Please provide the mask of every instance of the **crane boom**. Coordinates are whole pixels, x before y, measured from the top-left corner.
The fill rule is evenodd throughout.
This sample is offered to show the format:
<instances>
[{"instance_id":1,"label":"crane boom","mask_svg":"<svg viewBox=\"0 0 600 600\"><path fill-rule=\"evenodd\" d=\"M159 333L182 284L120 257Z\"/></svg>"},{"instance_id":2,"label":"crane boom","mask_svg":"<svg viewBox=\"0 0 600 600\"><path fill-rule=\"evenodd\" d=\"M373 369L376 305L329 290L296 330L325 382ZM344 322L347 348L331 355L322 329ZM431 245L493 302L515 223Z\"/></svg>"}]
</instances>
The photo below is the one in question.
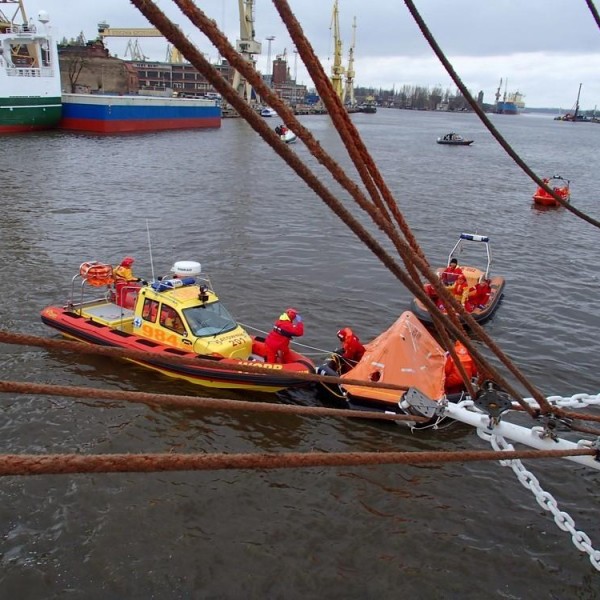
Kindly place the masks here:
<instances>
[{"instance_id":1,"label":"crane boom","mask_svg":"<svg viewBox=\"0 0 600 600\"><path fill-rule=\"evenodd\" d=\"M256 64L255 54L256 55L261 53L261 43L255 40L254 19L254 0L238 0L240 17L240 37L236 42L236 50L255 68ZM232 84L235 90L249 103L252 98L252 87L241 75L238 71L235 71Z\"/></svg>"},{"instance_id":2,"label":"crane boom","mask_svg":"<svg viewBox=\"0 0 600 600\"><path fill-rule=\"evenodd\" d=\"M342 79L344 71L344 67L342 65L342 42L340 37L339 24L339 19L338 0L334 1L331 29L333 29L334 47L334 53L331 78L331 82L334 90L339 98L343 100L343 86Z\"/></svg>"},{"instance_id":3,"label":"crane boom","mask_svg":"<svg viewBox=\"0 0 600 600\"><path fill-rule=\"evenodd\" d=\"M356 17L353 18L353 30L352 43L349 49L348 64L346 72L346 76L343 100L343 102L351 107L355 105L354 86L354 78L355 74L354 67L354 54L356 35Z\"/></svg>"}]
</instances>

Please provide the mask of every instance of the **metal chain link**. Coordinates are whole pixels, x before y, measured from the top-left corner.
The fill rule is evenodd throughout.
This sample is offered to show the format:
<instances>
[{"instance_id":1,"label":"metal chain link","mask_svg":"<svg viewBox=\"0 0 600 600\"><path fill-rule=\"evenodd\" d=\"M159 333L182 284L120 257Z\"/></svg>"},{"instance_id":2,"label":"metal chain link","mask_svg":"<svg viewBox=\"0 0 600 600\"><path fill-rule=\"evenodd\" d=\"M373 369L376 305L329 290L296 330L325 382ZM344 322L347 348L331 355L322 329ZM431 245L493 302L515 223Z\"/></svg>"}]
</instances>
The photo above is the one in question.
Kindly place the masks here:
<instances>
[{"instance_id":1,"label":"metal chain link","mask_svg":"<svg viewBox=\"0 0 600 600\"><path fill-rule=\"evenodd\" d=\"M551 404L563 408L582 408L592 406L600 406L600 394L594 395L583 393L579 393L569 397L553 396L549 396L545 399ZM532 398L525 398L524 400L529 404L538 407L537 402Z\"/></svg>"},{"instance_id":2,"label":"metal chain link","mask_svg":"<svg viewBox=\"0 0 600 600\"><path fill-rule=\"evenodd\" d=\"M575 529L575 523L571 516L558 508L558 503L552 495L542 489L536 477L524 467L520 459L498 461L501 465L511 467L518 479L524 487L532 491L539 505L544 509L552 513L555 522L561 530L570 532L573 543L578 550L585 552L589 555L590 561L596 570L600 571L600 551L593 548L590 538L585 532ZM505 451L514 450L514 447L501 436L496 435L482 429L477 429L478 436L490 442L495 451Z\"/></svg>"}]
</instances>

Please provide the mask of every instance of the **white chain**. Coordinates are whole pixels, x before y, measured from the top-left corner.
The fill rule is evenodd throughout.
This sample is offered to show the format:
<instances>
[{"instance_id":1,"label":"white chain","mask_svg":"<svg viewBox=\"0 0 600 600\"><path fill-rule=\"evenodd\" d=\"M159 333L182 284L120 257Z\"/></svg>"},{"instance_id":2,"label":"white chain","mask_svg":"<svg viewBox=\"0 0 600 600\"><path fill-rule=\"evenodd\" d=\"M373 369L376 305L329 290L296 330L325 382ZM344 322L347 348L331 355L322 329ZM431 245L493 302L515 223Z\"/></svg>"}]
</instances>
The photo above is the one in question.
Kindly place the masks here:
<instances>
[{"instance_id":1,"label":"white chain","mask_svg":"<svg viewBox=\"0 0 600 600\"><path fill-rule=\"evenodd\" d=\"M578 550L585 552L589 555L590 561L596 570L600 571L600 551L593 548L590 538L585 532L576 530L574 521L568 513L559 510L557 502L552 495L541 488L536 477L524 467L520 459L499 460L501 465L511 467L519 480L524 487L532 491L538 503L542 508L551 512L558 527L562 530L570 532L573 543ZM481 429L477 429L477 433L481 438L490 442L495 451L505 451L514 450L514 447L501 436L495 435Z\"/></svg>"},{"instance_id":2,"label":"white chain","mask_svg":"<svg viewBox=\"0 0 600 600\"><path fill-rule=\"evenodd\" d=\"M548 396L546 399L550 404L561 407L580 408L591 406L600 406L600 394L594 395L583 393L579 393L570 397L552 396ZM532 398L525 398L524 401L531 405L537 406L537 402Z\"/></svg>"}]
</instances>

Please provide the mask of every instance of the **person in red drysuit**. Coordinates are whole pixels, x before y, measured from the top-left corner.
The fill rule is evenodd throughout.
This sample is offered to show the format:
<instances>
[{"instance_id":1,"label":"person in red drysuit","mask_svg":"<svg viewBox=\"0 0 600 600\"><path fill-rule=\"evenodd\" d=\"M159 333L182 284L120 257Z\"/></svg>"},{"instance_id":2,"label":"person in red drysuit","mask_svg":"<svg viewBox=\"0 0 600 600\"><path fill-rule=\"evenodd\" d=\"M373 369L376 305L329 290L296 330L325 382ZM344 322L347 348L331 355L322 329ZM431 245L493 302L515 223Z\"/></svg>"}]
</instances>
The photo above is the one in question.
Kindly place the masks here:
<instances>
[{"instance_id":1,"label":"person in red drysuit","mask_svg":"<svg viewBox=\"0 0 600 600\"><path fill-rule=\"evenodd\" d=\"M342 363L343 367L342 371L346 372L355 366L358 361L362 358L365 352L365 349L359 339L350 328L346 327L338 331L337 334L338 339L343 342L343 347L335 351L340 357L344 359Z\"/></svg>"},{"instance_id":2,"label":"person in red drysuit","mask_svg":"<svg viewBox=\"0 0 600 600\"><path fill-rule=\"evenodd\" d=\"M451 258L450 262L446 268L441 275L441 280L444 285L449 286L454 284L459 276L463 274L462 268L458 267L458 262L456 258Z\"/></svg>"},{"instance_id":3,"label":"person in red drysuit","mask_svg":"<svg viewBox=\"0 0 600 600\"><path fill-rule=\"evenodd\" d=\"M135 261L133 257L125 257L118 266L113 269L113 273L115 280L116 302L117 304L126 308L133 309L136 296L136 288L141 287L135 284L142 280L133 275L132 266Z\"/></svg>"},{"instance_id":4,"label":"person in red drysuit","mask_svg":"<svg viewBox=\"0 0 600 600\"><path fill-rule=\"evenodd\" d=\"M491 279L484 279L483 281L479 282L473 287L469 289L468 297L465 303L465 307L468 312L472 312L476 307L481 309L485 307L489 301L491 293Z\"/></svg>"},{"instance_id":5,"label":"person in red drysuit","mask_svg":"<svg viewBox=\"0 0 600 600\"><path fill-rule=\"evenodd\" d=\"M465 385L460 372L453 360L451 355L447 353L445 368L445 390L447 394L459 393L465 389ZM456 353L464 369L467 376L470 380L477 376L477 369L473 360L466 347L457 339L454 348Z\"/></svg>"},{"instance_id":6,"label":"person in red drysuit","mask_svg":"<svg viewBox=\"0 0 600 600\"><path fill-rule=\"evenodd\" d=\"M301 317L296 310L292 308L288 308L284 313L282 313L265 339L266 362L271 363L279 362L283 364L287 362L290 350L289 345L292 338L302 336L304 332L304 326Z\"/></svg>"}]
</instances>

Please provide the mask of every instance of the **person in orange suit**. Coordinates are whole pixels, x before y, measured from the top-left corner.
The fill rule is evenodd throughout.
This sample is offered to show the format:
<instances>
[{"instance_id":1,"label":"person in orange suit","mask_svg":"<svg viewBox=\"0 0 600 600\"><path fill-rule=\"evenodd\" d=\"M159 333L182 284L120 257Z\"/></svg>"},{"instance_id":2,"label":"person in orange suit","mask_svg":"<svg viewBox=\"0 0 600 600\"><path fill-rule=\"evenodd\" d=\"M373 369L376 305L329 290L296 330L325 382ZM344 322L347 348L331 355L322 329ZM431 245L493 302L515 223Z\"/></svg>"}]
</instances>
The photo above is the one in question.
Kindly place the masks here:
<instances>
[{"instance_id":1,"label":"person in orange suit","mask_svg":"<svg viewBox=\"0 0 600 600\"><path fill-rule=\"evenodd\" d=\"M452 289L452 293L453 293L457 300L464 304L468 293L468 284L466 278L463 274L459 274L457 279Z\"/></svg>"},{"instance_id":2,"label":"person in orange suit","mask_svg":"<svg viewBox=\"0 0 600 600\"><path fill-rule=\"evenodd\" d=\"M266 362L271 363L275 363L279 362L285 364L288 360L290 351L289 346L292 338L302 336L304 332L304 326L301 318L296 309L288 308L285 312L281 314L271 330L265 340Z\"/></svg>"},{"instance_id":3,"label":"person in orange suit","mask_svg":"<svg viewBox=\"0 0 600 600\"><path fill-rule=\"evenodd\" d=\"M335 351L340 357L344 359L342 363L343 367L342 372L346 372L355 366L358 361L362 358L365 352L365 349L359 339L354 333L351 328L346 327L338 331L337 334L338 339L343 343L343 347Z\"/></svg>"},{"instance_id":4,"label":"person in orange suit","mask_svg":"<svg viewBox=\"0 0 600 600\"><path fill-rule=\"evenodd\" d=\"M447 353L445 368L445 390L447 394L459 393L465 389L465 385L460 372L453 360L451 354ZM455 343L454 348L458 358L464 369L467 376L470 380L477 376L477 369L473 360L466 347L458 340Z\"/></svg>"}]
</instances>

